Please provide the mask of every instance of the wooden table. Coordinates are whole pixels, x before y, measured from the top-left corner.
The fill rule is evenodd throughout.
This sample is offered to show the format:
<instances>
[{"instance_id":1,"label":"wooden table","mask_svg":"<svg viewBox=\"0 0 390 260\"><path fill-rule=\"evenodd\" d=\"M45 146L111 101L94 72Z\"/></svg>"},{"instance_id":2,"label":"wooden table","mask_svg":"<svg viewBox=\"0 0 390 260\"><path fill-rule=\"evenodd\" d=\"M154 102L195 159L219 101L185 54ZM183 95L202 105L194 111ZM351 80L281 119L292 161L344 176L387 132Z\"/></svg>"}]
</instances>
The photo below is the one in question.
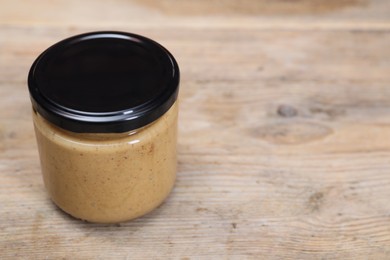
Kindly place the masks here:
<instances>
[{"instance_id":1,"label":"wooden table","mask_svg":"<svg viewBox=\"0 0 390 260\"><path fill-rule=\"evenodd\" d=\"M75 1L71 0L41 1L0 1L0 259L390 259L390 2L385 0L303 0L295 1L237 0L211 1L147 0ZM77 33L104 29L122 30L142 34L161 42L174 54L180 64L182 73L180 114L179 165L177 184L169 199L155 211L134 221L115 225L88 224L71 218L57 209L50 201L43 186L33 128L26 79L29 67L38 54L53 43Z\"/></svg>"}]
</instances>

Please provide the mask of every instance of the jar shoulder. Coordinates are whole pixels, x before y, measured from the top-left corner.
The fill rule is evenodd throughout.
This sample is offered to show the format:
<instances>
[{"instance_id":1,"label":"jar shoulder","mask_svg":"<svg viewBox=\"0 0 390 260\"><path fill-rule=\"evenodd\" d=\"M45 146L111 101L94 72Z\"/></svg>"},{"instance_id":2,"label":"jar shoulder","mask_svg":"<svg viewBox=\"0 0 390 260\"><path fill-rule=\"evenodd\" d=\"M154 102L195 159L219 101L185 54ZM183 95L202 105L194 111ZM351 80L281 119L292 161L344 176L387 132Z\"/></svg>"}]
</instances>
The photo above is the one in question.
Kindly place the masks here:
<instances>
[{"instance_id":1,"label":"jar shoulder","mask_svg":"<svg viewBox=\"0 0 390 260\"><path fill-rule=\"evenodd\" d=\"M48 139L56 143L76 145L87 145L91 146L98 145L100 146L105 145L112 145L129 144L149 141L154 138L168 134L171 132L176 132L178 113L178 103L177 100L166 113L153 122L143 127L128 132L120 133L77 133L62 129L61 128L50 123L35 111L33 111L33 120L36 132Z\"/></svg>"}]
</instances>

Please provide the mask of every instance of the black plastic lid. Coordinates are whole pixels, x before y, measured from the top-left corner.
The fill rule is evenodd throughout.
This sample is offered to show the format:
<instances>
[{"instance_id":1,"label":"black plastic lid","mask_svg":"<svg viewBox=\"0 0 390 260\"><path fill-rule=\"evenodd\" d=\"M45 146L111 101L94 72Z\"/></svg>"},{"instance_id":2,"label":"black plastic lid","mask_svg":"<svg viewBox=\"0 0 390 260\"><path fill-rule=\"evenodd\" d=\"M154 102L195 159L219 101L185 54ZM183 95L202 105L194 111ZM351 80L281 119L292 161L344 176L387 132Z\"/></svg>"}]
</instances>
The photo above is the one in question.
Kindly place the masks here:
<instances>
[{"instance_id":1,"label":"black plastic lid","mask_svg":"<svg viewBox=\"0 0 390 260\"><path fill-rule=\"evenodd\" d=\"M28 84L31 98L34 109L50 122L62 128L75 132L105 133L116 132L126 132L143 126L154 121L164 114L173 104L177 99L179 80L179 68L173 56L161 45L145 37L128 33L108 31L104 32L93 32L75 36L64 40L50 47L37 58L31 67L28 78Z\"/></svg>"}]
</instances>

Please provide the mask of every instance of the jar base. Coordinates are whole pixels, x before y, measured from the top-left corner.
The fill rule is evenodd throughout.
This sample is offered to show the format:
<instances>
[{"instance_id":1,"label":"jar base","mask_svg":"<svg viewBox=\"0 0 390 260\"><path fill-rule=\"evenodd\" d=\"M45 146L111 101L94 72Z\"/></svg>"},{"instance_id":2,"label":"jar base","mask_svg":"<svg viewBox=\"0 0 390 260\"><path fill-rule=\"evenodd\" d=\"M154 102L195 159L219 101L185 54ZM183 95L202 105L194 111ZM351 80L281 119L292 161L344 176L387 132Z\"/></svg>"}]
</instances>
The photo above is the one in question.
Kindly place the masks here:
<instances>
[{"instance_id":1,"label":"jar base","mask_svg":"<svg viewBox=\"0 0 390 260\"><path fill-rule=\"evenodd\" d=\"M55 207L63 214L67 216L72 219L81 221L90 224L118 224L128 222L145 216L153 212L165 203L169 196L169 194L165 199L160 202L157 206L141 214L136 214L136 215L132 217L115 220L96 220L81 218L74 215L65 210L60 206L52 199L50 199L50 200Z\"/></svg>"}]
</instances>

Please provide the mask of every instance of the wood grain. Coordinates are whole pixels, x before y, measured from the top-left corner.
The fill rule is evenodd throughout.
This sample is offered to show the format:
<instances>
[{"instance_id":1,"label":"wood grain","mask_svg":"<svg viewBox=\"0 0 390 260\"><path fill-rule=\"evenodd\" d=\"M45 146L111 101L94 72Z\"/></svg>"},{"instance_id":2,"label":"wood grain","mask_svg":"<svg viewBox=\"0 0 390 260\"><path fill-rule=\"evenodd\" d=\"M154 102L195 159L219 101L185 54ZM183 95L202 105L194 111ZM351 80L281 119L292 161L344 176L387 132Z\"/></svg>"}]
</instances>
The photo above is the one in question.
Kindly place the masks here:
<instances>
[{"instance_id":1,"label":"wood grain","mask_svg":"<svg viewBox=\"0 0 390 260\"><path fill-rule=\"evenodd\" d=\"M235 11L226 7L218 14L218 4L210 1L211 12L204 14L189 9L191 5L198 5L200 10L209 6L205 1L181 3L176 11L165 11L160 8L176 1L166 0L153 6L147 1L89 1L83 2L58 0L54 2L9 1L1 3L0 18L0 217L0 259L390 259L390 40L389 5L387 1L341 1L340 8L335 7L335 1L321 2L326 11L315 14L309 1L271 1L259 1L259 5L269 4L267 11L252 13ZM53 43L75 33L108 28L143 34L161 42L175 55L181 67L182 76L180 104L179 168L177 184L169 199L155 211L134 221L115 225L87 224L71 218L57 209L49 200L43 186L32 124L26 77L31 63L40 52ZM149 17L139 23L140 17ZM288 13L286 8L297 10Z\"/></svg>"}]
</instances>

